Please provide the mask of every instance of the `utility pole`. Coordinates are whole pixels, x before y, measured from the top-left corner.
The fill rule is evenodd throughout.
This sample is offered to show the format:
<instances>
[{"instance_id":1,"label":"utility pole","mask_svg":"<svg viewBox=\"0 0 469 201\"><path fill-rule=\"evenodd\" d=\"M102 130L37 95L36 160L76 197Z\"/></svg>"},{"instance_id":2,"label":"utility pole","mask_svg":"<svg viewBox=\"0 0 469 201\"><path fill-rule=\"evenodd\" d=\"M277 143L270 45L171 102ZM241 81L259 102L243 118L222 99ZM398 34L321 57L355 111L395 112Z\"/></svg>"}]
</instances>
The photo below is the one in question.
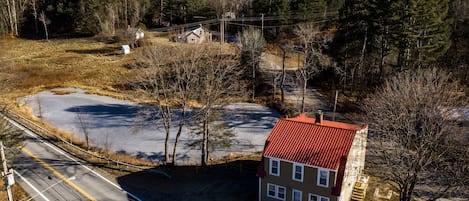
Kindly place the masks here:
<instances>
[{"instance_id":1,"label":"utility pole","mask_svg":"<svg viewBox=\"0 0 469 201\"><path fill-rule=\"evenodd\" d=\"M333 121L335 121L336 109L337 102L338 96L338 90L336 90L335 98L333 112Z\"/></svg>"},{"instance_id":2,"label":"utility pole","mask_svg":"<svg viewBox=\"0 0 469 201\"><path fill-rule=\"evenodd\" d=\"M220 28L220 42L221 48L222 48L224 41L225 30L223 29L225 28L224 24L225 24L224 20L224 16L222 15L221 19Z\"/></svg>"},{"instance_id":3,"label":"utility pole","mask_svg":"<svg viewBox=\"0 0 469 201\"><path fill-rule=\"evenodd\" d=\"M4 150L3 141L0 141L0 146L1 158L3 166L3 173L6 189L7 187L8 201L13 201L12 191L11 190L11 186L10 186L7 178L8 172L7 163L5 157Z\"/></svg>"},{"instance_id":4,"label":"utility pole","mask_svg":"<svg viewBox=\"0 0 469 201\"><path fill-rule=\"evenodd\" d=\"M241 27L243 32L244 30L244 14L242 14L242 19L241 17L242 21L242 26Z\"/></svg>"},{"instance_id":5,"label":"utility pole","mask_svg":"<svg viewBox=\"0 0 469 201\"><path fill-rule=\"evenodd\" d=\"M225 18L224 20L225 14L225 2L223 1L221 2L222 4L221 21L220 24L220 51L222 54L223 50L223 46L225 33Z\"/></svg>"},{"instance_id":6,"label":"utility pole","mask_svg":"<svg viewBox=\"0 0 469 201\"><path fill-rule=\"evenodd\" d=\"M261 13L261 26L262 36L264 32L264 13Z\"/></svg>"}]
</instances>

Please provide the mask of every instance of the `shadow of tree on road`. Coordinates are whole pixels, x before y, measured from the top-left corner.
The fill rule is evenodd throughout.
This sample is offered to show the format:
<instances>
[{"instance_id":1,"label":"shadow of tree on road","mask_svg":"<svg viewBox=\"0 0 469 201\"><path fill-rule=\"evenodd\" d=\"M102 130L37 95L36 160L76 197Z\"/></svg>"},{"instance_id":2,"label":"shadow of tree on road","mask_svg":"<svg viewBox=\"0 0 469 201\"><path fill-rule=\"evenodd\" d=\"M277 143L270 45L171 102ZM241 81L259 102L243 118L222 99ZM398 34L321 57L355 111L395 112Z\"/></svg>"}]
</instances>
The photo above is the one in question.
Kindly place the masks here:
<instances>
[{"instance_id":1,"label":"shadow of tree on road","mask_svg":"<svg viewBox=\"0 0 469 201\"><path fill-rule=\"evenodd\" d=\"M162 167L157 169L166 172L172 176L171 180L162 175L156 174L149 171L144 171L133 173L117 178L119 185L125 190L144 200L177 201L189 201L193 200L202 201L252 201L257 200L258 184L258 180L256 176L256 172L259 161L249 160L242 160L221 164L215 165L204 168L193 166Z\"/></svg>"}]
</instances>

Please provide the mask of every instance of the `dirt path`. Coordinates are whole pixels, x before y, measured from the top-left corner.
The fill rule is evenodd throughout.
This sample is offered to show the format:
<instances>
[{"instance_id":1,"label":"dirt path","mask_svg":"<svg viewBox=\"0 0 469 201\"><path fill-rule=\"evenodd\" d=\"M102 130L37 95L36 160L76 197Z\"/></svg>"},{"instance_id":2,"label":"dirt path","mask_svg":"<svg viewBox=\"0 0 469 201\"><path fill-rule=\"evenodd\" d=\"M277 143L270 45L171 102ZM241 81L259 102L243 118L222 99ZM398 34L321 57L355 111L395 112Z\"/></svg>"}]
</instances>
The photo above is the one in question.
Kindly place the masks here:
<instances>
[{"instance_id":1,"label":"dirt path","mask_svg":"<svg viewBox=\"0 0 469 201\"><path fill-rule=\"evenodd\" d=\"M318 90L310 87L307 88L305 99L305 110L309 116L313 117L315 112L319 110L323 111L325 119L332 120L333 114L333 104L335 103L329 101L324 95L318 92ZM285 91L285 101L293 106L294 109L299 112L301 108L302 93L303 91L302 85L296 74L297 67L287 65L286 68ZM276 56L271 54L265 54L261 59L261 71L264 75L264 83L272 87L272 83L273 77L277 77L277 81L276 85L278 95L280 92L280 80L281 74L282 64L277 62L282 60L279 58L275 59ZM343 120L347 120L343 114L336 113L336 118L335 119L339 121Z\"/></svg>"}]
</instances>

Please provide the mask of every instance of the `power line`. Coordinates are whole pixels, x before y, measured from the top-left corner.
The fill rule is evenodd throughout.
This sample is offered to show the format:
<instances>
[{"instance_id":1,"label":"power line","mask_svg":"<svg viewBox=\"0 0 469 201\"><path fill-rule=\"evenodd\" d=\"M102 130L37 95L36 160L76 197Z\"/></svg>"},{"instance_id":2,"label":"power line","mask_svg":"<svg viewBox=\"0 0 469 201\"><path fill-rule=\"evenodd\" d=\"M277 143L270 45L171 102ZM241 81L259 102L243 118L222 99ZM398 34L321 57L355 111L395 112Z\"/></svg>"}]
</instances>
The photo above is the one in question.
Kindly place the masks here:
<instances>
[{"instance_id":1,"label":"power line","mask_svg":"<svg viewBox=\"0 0 469 201\"><path fill-rule=\"evenodd\" d=\"M224 22L228 24L239 25L239 23L234 22L258 22L286 20L305 20L312 19L310 16L309 18L304 15L291 15L286 18L281 16L268 16L248 17L244 17L232 19L224 19ZM187 28L191 28L196 27L200 25L218 25L221 23L221 19L209 19L211 20L206 20L190 23L165 27L160 28L148 29L148 31L159 32L165 32L169 30L176 29ZM331 11L326 13L325 17L328 18L336 15L339 13L336 11ZM267 28L271 28L288 26L292 26L292 24L288 24L287 25L265 26L263 27ZM324 18L324 14L320 16L315 18ZM256 25L249 25L254 26L259 27ZM324 20L325 23L328 20Z\"/></svg>"},{"instance_id":2,"label":"power line","mask_svg":"<svg viewBox=\"0 0 469 201\"><path fill-rule=\"evenodd\" d=\"M272 28L289 27L295 26L298 24L296 23L292 24L288 24L276 25L263 25L263 28ZM262 28L262 25L257 25L245 24L229 22L224 22L227 24L238 26L247 27L253 27ZM326 22L329 20L321 20L319 21L313 21L309 23L317 24Z\"/></svg>"}]
</instances>

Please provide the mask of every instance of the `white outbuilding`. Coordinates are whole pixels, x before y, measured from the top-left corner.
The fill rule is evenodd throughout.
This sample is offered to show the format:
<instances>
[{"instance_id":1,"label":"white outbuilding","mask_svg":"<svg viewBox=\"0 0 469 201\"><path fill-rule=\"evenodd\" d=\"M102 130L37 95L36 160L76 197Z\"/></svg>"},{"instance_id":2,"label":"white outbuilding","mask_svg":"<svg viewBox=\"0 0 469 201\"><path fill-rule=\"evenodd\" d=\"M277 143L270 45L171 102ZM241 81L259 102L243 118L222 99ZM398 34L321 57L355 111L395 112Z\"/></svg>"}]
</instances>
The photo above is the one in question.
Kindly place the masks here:
<instances>
[{"instance_id":1,"label":"white outbuilding","mask_svg":"<svg viewBox=\"0 0 469 201\"><path fill-rule=\"evenodd\" d=\"M130 46L128 45L122 45L122 54L124 54L125 55L130 53Z\"/></svg>"}]
</instances>

